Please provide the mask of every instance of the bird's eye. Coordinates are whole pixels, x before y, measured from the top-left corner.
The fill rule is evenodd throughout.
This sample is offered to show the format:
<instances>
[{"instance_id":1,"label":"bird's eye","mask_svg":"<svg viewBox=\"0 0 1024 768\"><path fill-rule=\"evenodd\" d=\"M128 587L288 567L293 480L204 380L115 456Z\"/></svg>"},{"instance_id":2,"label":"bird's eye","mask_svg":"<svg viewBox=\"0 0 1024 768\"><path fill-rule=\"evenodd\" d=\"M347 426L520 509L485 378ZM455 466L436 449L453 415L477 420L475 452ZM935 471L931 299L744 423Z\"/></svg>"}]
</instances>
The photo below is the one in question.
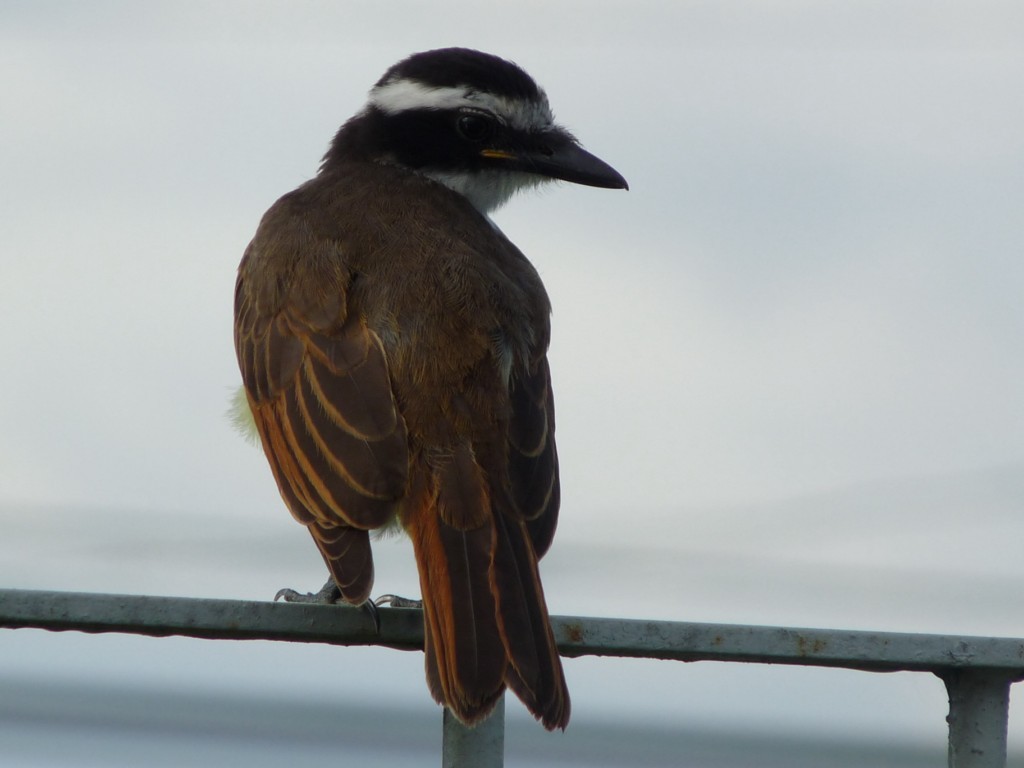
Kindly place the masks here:
<instances>
[{"instance_id":1,"label":"bird's eye","mask_svg":"<svg viewBox=\"0 0 1024 768\"><path fill-rule=\"evenodd\" d=\"M460 136L468 141L476 143L484 141L491 135L492 129L492 124L490 120L483 116L476 114L462 114L457 119L456 124L456 128Z\"/></svg>"}]
</instances>

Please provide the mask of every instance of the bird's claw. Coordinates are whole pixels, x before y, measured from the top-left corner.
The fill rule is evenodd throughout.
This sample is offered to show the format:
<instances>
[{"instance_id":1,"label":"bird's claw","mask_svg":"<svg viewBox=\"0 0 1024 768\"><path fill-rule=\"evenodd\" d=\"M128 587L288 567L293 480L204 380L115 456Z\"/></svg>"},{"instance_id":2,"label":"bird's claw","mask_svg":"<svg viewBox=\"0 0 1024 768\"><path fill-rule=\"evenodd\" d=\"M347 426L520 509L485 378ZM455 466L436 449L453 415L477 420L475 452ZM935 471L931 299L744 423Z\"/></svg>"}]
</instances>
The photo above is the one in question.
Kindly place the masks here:
<instances>
[{"instance_id":1,"label":"bird's claw","mask_svg":"<svg viewBox=\"0 0 1024 768\"><path fill-rule=\"evenodd\" d=\"M389 605L394 608L422 608L422 600L418 600L407 598L392 594L385 594L378 597L373 602L375 606Z\"/></svg>"},{"instance_id":2,"label":"bird's claw","mask_svg":"<svg viewBox=\"0 0 1024 768\"><path fill-rule=\"evenodd\" d=\"M275 594L274 601L283 600L290 603L326 605L336 604L342 601L342 594L333 578L329 578L326 584L317 593L302 593L290 588L282 588ZM373 601L368 600L358 607L367 614L373 622L376 634L380 634L380 615L376 605Z\"/></svg>"},{"instance_id":3,"label":"bird's claw","mask_svg":"<svg viewBox=\"0 0 1024 768\"><path fill-rule=\"evenodd\" d=\"M336 604L341 598L341 592L333 579L328 579L327 583L317 593L301 593L289 588L280 589L275 595L274 601L283 600L290 603L315 604Z\"/></svg>"},{"instance_id":4,"label":"bird's claw","mask_svg":"<svg viewBox=\"0 0 1024 768\"><path fill-rule=\"evenodd\" d=\"M359 606L361 610L368 614L374 624L376 634L379 635L381 626L380 613L374 601L368 600Z\"/></svg>"}]
</instances>

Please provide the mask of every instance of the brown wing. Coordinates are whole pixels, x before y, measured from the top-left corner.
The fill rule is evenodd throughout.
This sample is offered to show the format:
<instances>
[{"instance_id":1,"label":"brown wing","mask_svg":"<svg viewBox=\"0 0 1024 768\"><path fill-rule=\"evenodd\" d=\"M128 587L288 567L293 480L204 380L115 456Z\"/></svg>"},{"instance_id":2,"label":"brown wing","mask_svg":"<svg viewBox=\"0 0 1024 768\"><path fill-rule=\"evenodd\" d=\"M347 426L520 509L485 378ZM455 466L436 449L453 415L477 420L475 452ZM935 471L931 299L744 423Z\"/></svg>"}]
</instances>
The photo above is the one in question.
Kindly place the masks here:
<instances>
[{"instance_id":1,"label":"brown wing","mask_svg":"<svg viewBox=\"0 0 1024 768\"><path fill-rule=\"evenodd\" d=\"M294 517L308 526L345 599L358 604L367 599L374 577L367 530L382 526L392 518L405 491L408 471L408 452L405 423L397 410L382 342L356 313L348 314L344 284L313 273L313 262L303 274L304 262L284 262L289 268L275 268L273 255L262 258L255 240L240 267L235 299L235 343L244 385L265 452L284 500Z\"/></svg>"},{"instance_id":2,"label":"brown wing","mask_svg":"<svg viewBox=\"0 0 1024 768\"><path fill-rule=\"evenodd\" d=\"M554 406L549 366L546 357L542 357L528 374L513 381L511 390L512 416L509 429L509 470L511 489L517 507L524 516L537 558L542 558L551 544L557 524L560 496L557 453L554 436Z\"/></svg>"}]
</instances>

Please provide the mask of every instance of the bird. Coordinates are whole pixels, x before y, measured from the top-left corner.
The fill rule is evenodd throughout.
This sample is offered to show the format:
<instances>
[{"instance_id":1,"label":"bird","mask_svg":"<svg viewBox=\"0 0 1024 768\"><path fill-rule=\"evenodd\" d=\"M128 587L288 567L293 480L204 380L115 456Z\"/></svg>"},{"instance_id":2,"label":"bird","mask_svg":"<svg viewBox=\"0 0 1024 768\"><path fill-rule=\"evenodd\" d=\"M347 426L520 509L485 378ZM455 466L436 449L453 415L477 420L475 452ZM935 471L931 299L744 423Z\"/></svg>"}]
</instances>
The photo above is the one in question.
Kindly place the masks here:
<instances>
[{"instance_id":1,"label":"bird","mask_svg":"<svg viewBox=\"0 0 1024 768\"><path fill-rule=\"evenodd\" d=\"M397 524L412 538L422 596L426 680L432 697L468 727L485 719L508 687L547 730L566 729L571 703L537 568L556 532L560 495L551 376L548 358L551 305L538 272L489 216L516 193L556 179L599 188L628 189L627 181L555 121L546 93L518 64L469 48L444 48L412 54L390 67L369 91L367 102L335 134L314 177L277 200L263 217L239 264L234 299L234 339L246 400L282 499L294 518L308 528L331 574L326 588L310 598L369 606L374 574L370 532Z\"/></svg>"}]
</instances>

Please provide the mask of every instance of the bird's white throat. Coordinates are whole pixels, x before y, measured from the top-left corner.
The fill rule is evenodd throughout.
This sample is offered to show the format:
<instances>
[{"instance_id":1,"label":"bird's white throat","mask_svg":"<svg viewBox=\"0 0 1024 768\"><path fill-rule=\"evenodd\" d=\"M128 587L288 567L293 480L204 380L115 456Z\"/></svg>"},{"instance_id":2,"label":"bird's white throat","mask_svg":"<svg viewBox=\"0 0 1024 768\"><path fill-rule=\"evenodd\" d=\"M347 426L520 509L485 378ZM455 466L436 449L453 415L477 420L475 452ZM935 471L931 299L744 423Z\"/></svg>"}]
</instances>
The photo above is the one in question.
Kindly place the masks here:
<instances>
[{"instance_id":1,"label":"bird's white throat","mask_svg":"<svg viewBox=\"0 0 1024 768\"><path fill-rule=\"evenodd\" d=\"M516 171L506 171L493 169L474 171L443 171L426 168L419 172L467 198L474 207L485 215L490 213L503 205L517 192L535 187L552 179L539 175Z\"/></svg>"}]
</instances>

